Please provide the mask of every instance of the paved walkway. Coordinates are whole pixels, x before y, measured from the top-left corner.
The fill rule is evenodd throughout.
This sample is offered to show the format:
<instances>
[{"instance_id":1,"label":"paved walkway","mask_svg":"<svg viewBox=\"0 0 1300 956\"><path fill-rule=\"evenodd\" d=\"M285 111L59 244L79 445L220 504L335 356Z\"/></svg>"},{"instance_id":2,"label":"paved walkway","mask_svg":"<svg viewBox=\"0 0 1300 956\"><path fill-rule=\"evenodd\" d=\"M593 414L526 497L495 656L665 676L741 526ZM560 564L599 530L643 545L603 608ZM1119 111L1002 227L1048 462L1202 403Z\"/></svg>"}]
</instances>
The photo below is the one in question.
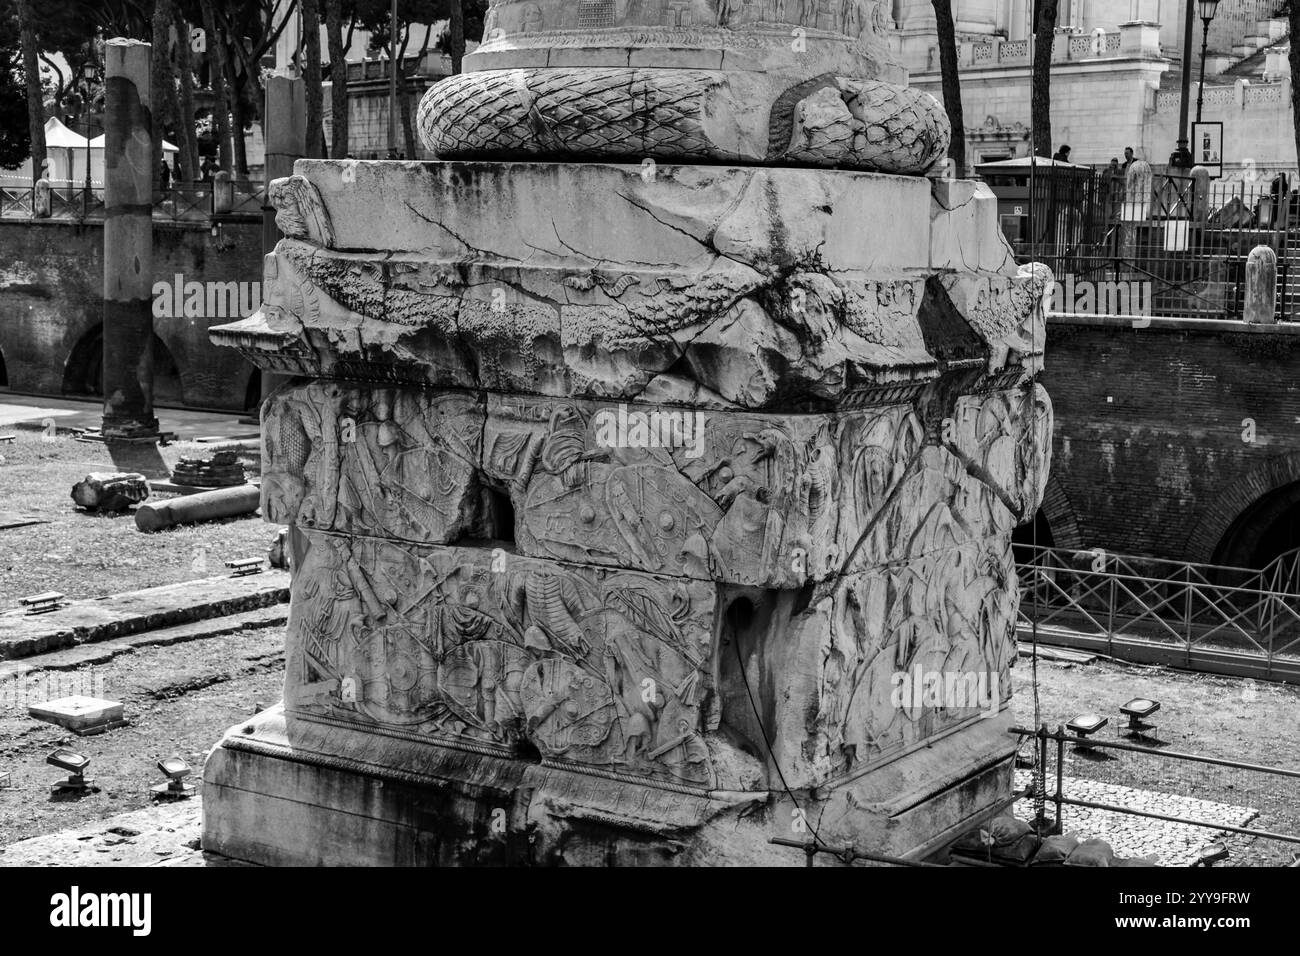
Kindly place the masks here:
<instances>
[{"instance_id":1,"label":"paved walkway","mask_svg":"<svg viewBox=\"0 0 1300 956\"><path fill-rule=\"evenodd\" d=\"M0 390L0 431L16 427L39 428L46 419L52 419L59 430L99 428L102 421L102 403L96 399L57 398L46 396L27 396ZM238 412L215 413L180 409L159 408L156 413L163 431L175 433L179 441L227 440L257 438L259 434L258 426L239 421L246 416Z\"/></svg>"},{"instance_id":2,"label":"paved walkway","mask_svg":"<svg viewBox=\"0 0 1300 956\"><path fill-rule=\"evenodd\" d=\"M1080 839L1099 838L1110 844L1118 858L1155 857L1158 865L1175 867L1190 866L1198 859L1200 851L1210 844L1223 840L1223 831L1150 818L1074 806L1064 806L1064 832ZM1259 814L1256 809L1177 795L1070 777L1064 777L1063 792L1069 798L1233 826L1243 827ZM1024 799L1016 804L1017 817L1032 820L1032 800ZM1015 788L1022 788L1032 783L1032 772L1025 769L1016 769ZM1048 779L1049 791L1056 781ZM1055 806L1048 800L1049 814Z\"/></svg>"},{"instance_id":3,"label":"paved walkway","mask_svg":"<svg viewBox=\"0 0 1300 956\"><path fill-rule=\"evenodd\" d=\"M200 867L249 865L201 851L198 847L201 833L201 801L197 796L188 800L170 803L160 802L148 808L119 814L82 826L0 847L0 866L55 866Z\"/></svg>"}]
</instances>

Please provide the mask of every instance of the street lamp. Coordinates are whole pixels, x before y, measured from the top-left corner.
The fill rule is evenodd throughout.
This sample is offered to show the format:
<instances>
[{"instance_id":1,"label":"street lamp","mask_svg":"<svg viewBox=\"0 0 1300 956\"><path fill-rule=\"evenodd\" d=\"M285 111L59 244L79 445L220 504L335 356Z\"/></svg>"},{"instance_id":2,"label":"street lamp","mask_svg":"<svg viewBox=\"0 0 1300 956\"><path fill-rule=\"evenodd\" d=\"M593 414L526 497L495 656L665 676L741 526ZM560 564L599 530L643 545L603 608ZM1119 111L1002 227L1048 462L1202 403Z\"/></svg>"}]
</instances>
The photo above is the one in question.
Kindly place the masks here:
<instances>
[{"instance_id":1,"label":"street lamp","mask_svg":"<svg viewBox=\"0 0 1300 956\"><path fill-rule=\"evenodd\" d=\"M1200 67L1200 80L1198 87L1196 122L1201 123L1203 96L1203 89L1205 70L1205 60L1208 43L1208 28L1216 13L1220 0L1197 0L1198 12L1203 25L1203 37Z\"/></svg>"}]
</instances>

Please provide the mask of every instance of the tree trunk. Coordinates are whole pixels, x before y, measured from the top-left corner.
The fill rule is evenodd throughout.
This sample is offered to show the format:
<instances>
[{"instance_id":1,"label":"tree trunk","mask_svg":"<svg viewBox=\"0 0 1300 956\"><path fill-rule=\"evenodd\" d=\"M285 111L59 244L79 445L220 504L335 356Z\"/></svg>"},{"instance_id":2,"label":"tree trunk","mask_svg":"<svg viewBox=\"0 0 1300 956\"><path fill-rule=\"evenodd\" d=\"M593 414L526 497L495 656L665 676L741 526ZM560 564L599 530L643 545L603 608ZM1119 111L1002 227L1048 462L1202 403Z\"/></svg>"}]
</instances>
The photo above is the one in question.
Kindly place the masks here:
<instances>
[{"instance_id":1,"label":"tree trunk","mask_svg":"<svg viewBox=\"0 0 1300 956\"><path fill-rule=\"evenodd\" d=\"M160 170L163 158L163 143L166 112L166 105L170 100L165 91L175 87L168 52L170 30L173 19L173 0L155 0L151 28L152 52L151 60L152 152L152 183L155 196L160 196L161 189Z\"/></svg>"},{"instance_id":2,"label":"tree trunk","mask_svg":"<svg viewBox=\"0 0 1300 956\"><path fill-rule=\"evenodd\" d=\"M218 164L221 170L231 173L233 166L231 152L232 144L228 79L224 42L218 33L212 4L215 0L201 0L200 5L203 16L209 62L210 83L214 96L215 123L218 137Z\"/></svg>"},{"instance_id":3,"label":"tree trunk","mask_svg":"<svg viewBox=\"0 0 1300 956\"><path fill-rule=\"evenodd\" d=\"M189 35L190 26L177 8L175 19L179 40L176 50L178 70L180 81L180 119L179 124L183 139L179 146L184 157L184 173L186 180L191 182L199 179L200 160L195 122L194 84Z\"/></svg>"},{"instance_id":4,"label":"tree trunk","mask_svg":"<svg viewBox=\"0 0 1300 956\"><path fill-rule=\"evenodd\" d=\"M949 119L952 132L948 154L955 166L954 174L959 177L967 176L964 131L964 122L958 71L958 59L951 0L931 0L936 19L942 85L943 103Z\"/></svg>"},{"instance_id":5,"label":"tree trunk","mask_svg":"<svg viewBox=\"0 0 1300 956\"><path fill-rule=\"evenodd\" d=\"M17 9L20 22L22 58L27 92L33 175L33 182L43 176L47 156L45 134L45 115L38 62L39 48L31 0L18 0Z\"/></svg>"},{"instance_id":6,"label":"tree trunk","mask_svg":"<svg viewBox=\"0 0 1300 956\"><path fill-rule=\"evenodd\" d=\"M464 22L464 16L462 0L450 0L450 55L452 63L452 74L458 74L462 73L462 64L465 51Z\"/></svg>"},{"instance_id":7,"label":"tree trunk","mask_svg":"<svg viewBox=\"0 0 1300 956\"><path fill-rule=\"evenodd\" d=\"M1049 157L1053 154L1051 135L1050 108L1050 73L1057 13L1057 0L1035 0L1035 21L1031 101L1032 135L1036 155Z\"/></svg>"},{"instance_id":8,"label":"tree trunk","mask_svg":"<svg viewBox=\"0 0 1300 956\"><path fill-rule=\"evenodd\" d=\"M1292 85L1291 91L1292 112L1293 124L1293 136L1296 147L1298 161L1300 161L1300 96ZM1287 13L1288 17L1290 36L1294 38L1300 38L1300 2L1296 0L1291 0ZM1291 69L1292 83L1298 82L1295 78L1300 77L1300 42L1294 41L1289 44L1288 58Z\"/></svg>"},{"instance_id":9,"label":"tree trunk","mask_svg":"<svg viewBox=\"0 0 1300 956\"><path fill-rule=\"evenodd\" d=\"M332 91L331 99L332 131L331 158L342 159L348 155L349 128L348 117L347 67L342 32L343 23L342 0L325 0L325 12Z\"/></svg>"},{"instance_id":10,"label":"tree trunk","mask_svg":"<svg viewBox=\"0 0 1300 956\"><path fill-rule=\"evenodd\" d=\"M246 180L249 174L244 133L247 120L243 89L237 86L232 89L231 101L234 162L235 172L233 178L240 180Z\"/></svg>"},{"instance_id":11,"label":"tree trunk","mask_svg":"<svg viewBox=\"0 0 1300 956\"><path fill-rule=\"evenodd\" d=\"M304 43L304 57L303 72L305 83L306 129L306 158L318 158L323 137L323 106L320 34L320 13L319 0L301 0L302 24Z\"/></svg>"}]
</instances>

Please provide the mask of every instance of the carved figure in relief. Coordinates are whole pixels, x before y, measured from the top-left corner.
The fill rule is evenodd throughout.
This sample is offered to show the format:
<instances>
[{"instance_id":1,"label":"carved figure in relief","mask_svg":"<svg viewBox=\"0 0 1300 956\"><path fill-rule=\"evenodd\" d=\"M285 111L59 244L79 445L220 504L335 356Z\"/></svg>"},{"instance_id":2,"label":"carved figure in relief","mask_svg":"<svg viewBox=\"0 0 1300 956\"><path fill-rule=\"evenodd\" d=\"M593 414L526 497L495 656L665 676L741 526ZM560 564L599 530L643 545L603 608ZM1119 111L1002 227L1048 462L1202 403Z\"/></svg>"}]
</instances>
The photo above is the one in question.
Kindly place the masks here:
<instances>
[{"instance_id":1,"label":"carved figure in relief","mask_svg":"<svg viewBox=\"0 0 1300 956\"><path fill-rule=\"evenodd\" d=\"M698 619L688 586L651 581L629 572L599 583L519 558L525 567L500 574L447 553L418 556L391 543L317 535L304 570L295 580L295 634L301 639L309 669L304 682L353 678L360 689L353 711L381 725L418 728L510 746L528 739L546 756L705 786L712 785L713 773L701 733L700 716L708 670L708 627Z\"/></svg>"}]
</instances>

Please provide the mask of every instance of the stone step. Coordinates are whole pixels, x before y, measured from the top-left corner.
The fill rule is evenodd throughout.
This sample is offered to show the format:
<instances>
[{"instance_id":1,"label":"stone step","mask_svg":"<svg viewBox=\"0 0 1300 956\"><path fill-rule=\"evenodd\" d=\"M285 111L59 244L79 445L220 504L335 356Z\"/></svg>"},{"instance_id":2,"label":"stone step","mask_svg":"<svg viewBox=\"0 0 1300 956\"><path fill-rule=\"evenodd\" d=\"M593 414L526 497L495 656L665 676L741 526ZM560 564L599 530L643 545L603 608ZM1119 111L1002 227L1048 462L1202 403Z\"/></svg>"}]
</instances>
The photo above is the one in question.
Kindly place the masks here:
<instances>
[{"instance_id":1,"label":"stone step","mask_svg":"<svg viewBox=\"0 0 1300 956\"><path fill-rule=\"evenodd\" d=\"M105 663L115 657L148 646L162 646L286 624L288 615L288 604L274 604L263 608L125 636L119 638L89 643L0 663L0 682L42 671L67 671Z\"/></svg>"},{"instance_id":2,"label":"stone step","mask_svg":"<svg viewBox=\"0 0 1300 956\"><path fill-rule=\"evenodd\" d=\"M87 600L73 601L53 611L32 616L21 609L0 614L0 660L10 660L53 651L237 614L288 602L289 575L286 571L272 570L257 575L215 577Z\"/></svg>"}]
</instances>

